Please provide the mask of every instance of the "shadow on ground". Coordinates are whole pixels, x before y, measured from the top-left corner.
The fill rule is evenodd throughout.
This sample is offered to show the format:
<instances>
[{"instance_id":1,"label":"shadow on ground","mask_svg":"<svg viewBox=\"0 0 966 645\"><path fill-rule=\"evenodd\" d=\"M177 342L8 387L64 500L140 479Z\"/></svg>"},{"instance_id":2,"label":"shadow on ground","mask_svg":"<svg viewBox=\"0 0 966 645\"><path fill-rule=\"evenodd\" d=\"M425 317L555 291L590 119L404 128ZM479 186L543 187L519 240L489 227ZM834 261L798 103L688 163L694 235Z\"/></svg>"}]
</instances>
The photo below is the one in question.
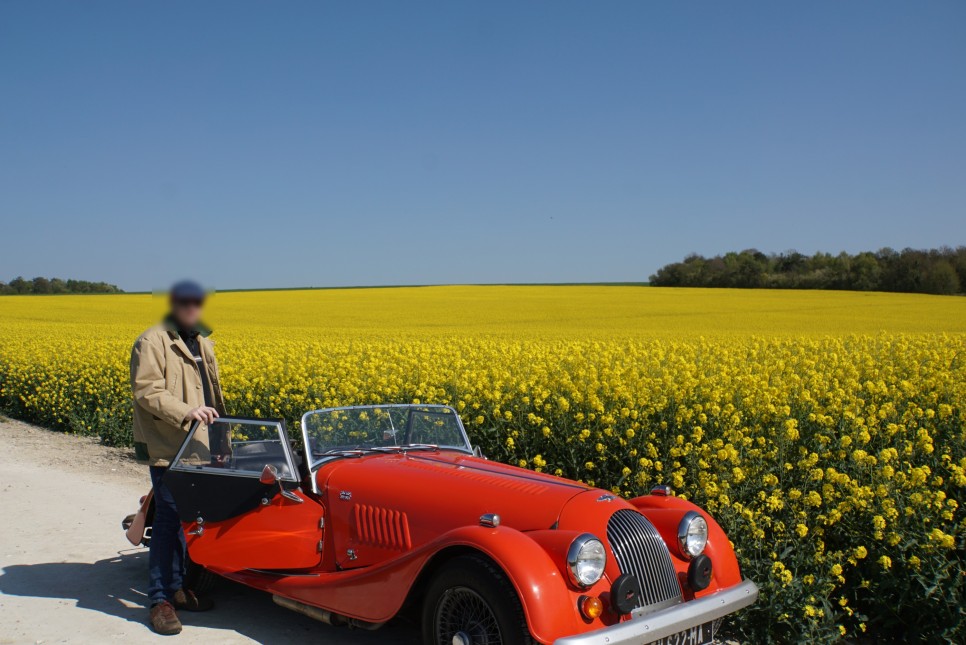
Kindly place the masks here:
<instances>
[{"instance_id":1,"label":"shadow on ground","mask_svg":"<svg viewBox=\"0 0 966 645\"><path fill-rule=\"evenodd\" d=\"M5 595L74 600L78 608L94 611L137 624L148 634L146 600L147 551L139 549L120 553L116 556L93 563L64 562L6 566L0 574L0 592ZM419 642L418 628L405 621L395 621L374 632L328 626L275 605L268 594L223 579L212 593L216 606L213 611L202 613L179 613L184 625L229 630L262 643L314 640L324 640L331 644L366 645L370 643L412 645Z\"/></svg>"}]
</instances>

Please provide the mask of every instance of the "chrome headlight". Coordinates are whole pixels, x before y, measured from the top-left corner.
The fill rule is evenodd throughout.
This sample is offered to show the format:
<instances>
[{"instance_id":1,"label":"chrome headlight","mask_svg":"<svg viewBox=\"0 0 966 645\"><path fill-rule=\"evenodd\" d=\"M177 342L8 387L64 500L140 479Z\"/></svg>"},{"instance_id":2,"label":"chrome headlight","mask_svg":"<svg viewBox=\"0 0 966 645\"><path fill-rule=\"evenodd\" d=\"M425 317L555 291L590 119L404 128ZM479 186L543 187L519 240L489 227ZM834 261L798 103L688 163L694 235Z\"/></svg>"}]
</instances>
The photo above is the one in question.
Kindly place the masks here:
<instances>
[{"instance_id":1,"label":"chrome headlight","mask_svg":"<svg viewBox=\"0 0 966 645\"><path fill-rule=\"evenodd\" d=\"M685 514L678 527L678 536L679 544L682 556L686 559L690 559L699 555L703 552L706 546L708 537L708 525L705 519L696 512L690 511Z\"/></svg>"},{"instance_id":2,"label":"chrome headlight","mask_svg":"<svg viewBox=\"0 0 966 645\"><path fill-rule=\"evenodd\" d=\"M582 587L588 587L599 581L603 575L606 562L606 551L602 541L590 534L582 534L573 541L568 551L567 563L571 581L576 585Z\"/></svg>"}]
</instances>

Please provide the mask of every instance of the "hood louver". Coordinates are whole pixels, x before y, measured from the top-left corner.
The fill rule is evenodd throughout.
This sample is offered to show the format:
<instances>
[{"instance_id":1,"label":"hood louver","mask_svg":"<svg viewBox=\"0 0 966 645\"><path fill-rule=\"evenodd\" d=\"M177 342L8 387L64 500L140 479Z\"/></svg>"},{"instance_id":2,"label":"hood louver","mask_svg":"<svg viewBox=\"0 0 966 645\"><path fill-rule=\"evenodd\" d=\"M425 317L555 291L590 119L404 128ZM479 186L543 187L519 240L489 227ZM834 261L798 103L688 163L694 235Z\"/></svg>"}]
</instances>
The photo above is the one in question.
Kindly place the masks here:
<instances>
[{"instance_id":1,"label":"hood louver","mask_svg":"<svg viewBox=\"0 0 966 645\"><path fill-rule=\"evenodd\" d=\"M406 513L390 509L360 504L355 504L353 511L353 522L352 527L354 540L358 544L393 550L408 550L412 548L408 519Z\"/></svg>"}]
</instances>

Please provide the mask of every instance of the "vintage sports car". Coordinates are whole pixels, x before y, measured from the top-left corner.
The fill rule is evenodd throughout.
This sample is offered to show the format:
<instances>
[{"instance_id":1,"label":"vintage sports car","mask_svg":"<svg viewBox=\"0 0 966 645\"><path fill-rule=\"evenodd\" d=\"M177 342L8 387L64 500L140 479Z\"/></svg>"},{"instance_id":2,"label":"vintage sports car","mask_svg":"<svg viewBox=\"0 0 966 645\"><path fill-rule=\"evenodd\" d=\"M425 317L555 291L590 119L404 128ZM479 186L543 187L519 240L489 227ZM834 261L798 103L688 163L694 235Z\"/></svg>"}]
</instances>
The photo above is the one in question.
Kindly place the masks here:
<instances>
[{"instance_id":1,"label":"vintage sports car","mask_svg":"<svg viewBox=\"0 0 966 645\"><path fill-rule=\"evenodd\" d=\"M271 593L276 603L324 622L373 629L406 610L420 617L424 642L435 645L554 643L564 645L668 643L694 645L711 642L723 617L756 601L757 585L743 578L729 540L715 521L694 505L657 486L651 494L626 501L608 492L568 480L486 460L472 448L458 414L450 407L426 405L385 405L311 411L302 416L302 440L291 441L282 420L229 418L191 428L165 479L178 504L195 573L216 574ZM152 515L149 497L138 514L124 520L132 543L145 540Z\"/></svg>"}]
</instances>

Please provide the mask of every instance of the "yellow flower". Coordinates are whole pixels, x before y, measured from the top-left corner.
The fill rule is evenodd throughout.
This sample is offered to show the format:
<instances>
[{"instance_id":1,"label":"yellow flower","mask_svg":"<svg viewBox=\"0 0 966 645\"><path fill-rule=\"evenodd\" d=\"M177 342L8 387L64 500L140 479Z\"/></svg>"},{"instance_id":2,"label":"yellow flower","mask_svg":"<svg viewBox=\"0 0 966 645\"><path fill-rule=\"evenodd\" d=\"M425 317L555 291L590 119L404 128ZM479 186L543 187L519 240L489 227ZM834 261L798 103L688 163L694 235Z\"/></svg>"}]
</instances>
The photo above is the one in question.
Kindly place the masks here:
<instances>
[{"instance_id":1,"label":"yellow flower","mask_svg":"<svg viewBox=\"0 0 966 645\"><path fill-rule=\"evenodd\" d=\"M955 538L951 535L945 533L941 530L935 527L929 534L930 541L943 548L950 549L955 547Z\"/></svg>"},{"instance_id":2,"label":"yellow flower","mask_svg":"<svg viewBox=\"0 0 966 645\"><path fill-rule=\"evenodd\" d=\"M281 416L297 438L303 412L327 407L392 402L443 403L459 409L471 442L494 460L579 479L628 498L646 494L655 483L671 483L682 500L692 499L723 526L743 565L775 602L755 605L760 626L784 621L794 635L834 629L853 609L825 598L868 597L872 611L893 601L888 590L915 586L914 571L937 571L962 541L964 518L954 493L966 486L966 444L962 440L966 390L966 300L898 294L762 290L669 290L633 287L452 287L223 293L210 301L227 408L235 416ZM131 444L129 360L133 338L161 315L150 296L0 297L0 410L62 430L104 436L106 443ZM361 443L366 437L348 416L330 431ZM798 580L812 599L782 589ZM790 546L781 569L771 567ZM901 559L895 568L884 550ZM874 572L861 561L875 558Z\"/></svg>"}]
</instances>

